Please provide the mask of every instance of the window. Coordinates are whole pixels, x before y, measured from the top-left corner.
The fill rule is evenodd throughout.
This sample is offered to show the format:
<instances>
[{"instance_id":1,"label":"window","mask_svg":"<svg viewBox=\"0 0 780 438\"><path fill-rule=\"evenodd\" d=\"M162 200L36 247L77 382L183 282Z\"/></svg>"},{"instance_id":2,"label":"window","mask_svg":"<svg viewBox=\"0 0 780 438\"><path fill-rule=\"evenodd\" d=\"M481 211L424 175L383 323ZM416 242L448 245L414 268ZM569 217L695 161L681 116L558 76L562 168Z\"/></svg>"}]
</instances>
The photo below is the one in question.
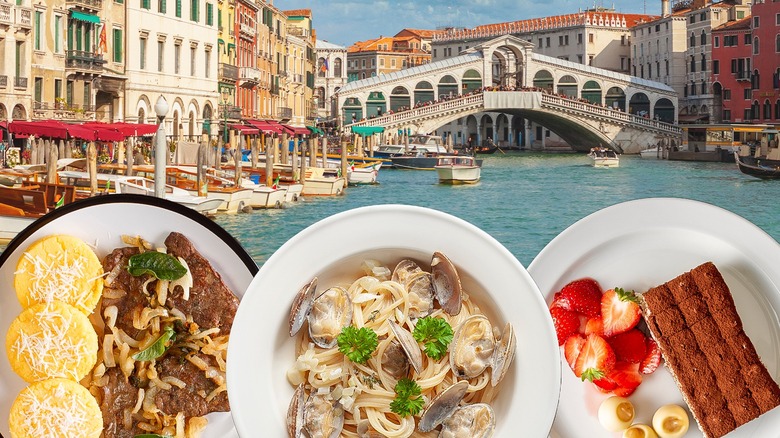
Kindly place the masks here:
<instances>
[{"instance_id":1,"label":"window","mask_svg":"<svg viewBox=\"0 0 780 438\"><path fill-rule=\"evenodd\" d=\"M595 39L595 37L594 33L589 33L588 37L589 41L589 43L594 43Z\"/></svg>"},{"instance_id":2,"label":"window","mask_svg":"<svg viewBox=\"0 0 780 438\"><path fill-rule=\"evenodd\" d=\"M384 58L380 58L379 65L380 67L384 67L385 65L385 60Z\"/></svg>"},{"instance_id":3,"label":"window","mask_svg":"<svg viewBox=\"0 0 780 438\"><path fill-rule=\"evenodd\" d=\"M55 25L54 52L56 53L62 53L62 15L55 15L54 18Z\"/></svg>"},{"instance_id":4,"label":"window","mask_svg":"<svg viewBox=\"0 0 780 438\"><path fill-rule=\"evenodd\" d=\"M569 45L569 35L565 35L564 38L564 43L565 45Z\"/></svg>"},{"instance_id":5,"label":"window","mask_svg":"<svg viewBox=\"0 0 780 438\"><path fill-rule=\"evenodd\" d=\"M190 20L196 22L200 21L199 20L199 0L191 0L190 9Z\"/></svg>"},{"instance_id":6,"label":"window","mask_svg":"<svg viewBox=\"0 0 780 438\"><path fill-rule=\"evenodd\" d=\"M113 31L113 37L112 41L113 51L113 62L118 63L123 62L122 57L123 42L122 35L122 29L114 28Z\"/></svg>"},{"instance_id":7,"label":"window","mask_svg":"<svg viewBox=\"0 0 780 438\"><path fill-rule=\"evenodd\" d=\"M755 15L757 16L753 16L753 28L758 28L760 23L759 16Z\"/></svg>"},{"instance_id":8,"label":"window","mask_svg":"<svg viewBox=\"0 0 780 438\"><path fill-rule=\"evenodd\" d=\"M145 70L146 68L146 56L147 42L147 38L143 37L141 39L140 37L139 52L139 57L140 57L139 61L139 66L140 70Z\"/></svg>"},{"instance_id":9,"label":"window","mask_svg":"<svg viewBox=\"0 0 780 438\"><path fill-rule=\"evenodd\" d=\"M688 93L692 96L696 95L696 85L695 83L691 83L690 86L690 93Z\"/></svg>"},{"instance_id":10,"label":"window","mask_svg":"<svg viewBox=\"0 0 780 438\"><path fill-rule=\"evenodd\" d=\"M702 54L701 57L701 71L705 71L707 70L706 63L706 54Z\"/></svg>"},{"instance_id":11,"label":"window","mask_svg":"<svg viewBox=\"0 0 780 438\"><path fill-rule=\"evenodd\" d=\"M713 60L712 65L712 73L715 74L719 74L719 60Z\"/></svg>"},{"instance_id":12,"label":"window","mask_svg":"<svg viewBox=\"0 0 780 438\"><path fill-rule=\"evenodd\" d=\"M175 0L175 15L177 18L181 18L182 16L182 0Z\"/></svg>"},{"instance_id":13,"label":"window","mask_svg":"<svg viewBox=\"0 0 780 438\"><path fill-rule=\"evenodd\" d=\"M753 42L753 55L758 55L759 53L759 39L758 37L754 37Z\"/></svg>"},{"instance_id":14,"label":"window","mask_svg":"<svg viewBox=\"0 0 780 438\"><path fill-rule=\"evenodd\" d=\"M546 41L546 47L550 47L551 43L550 42L550 37L546 37L545 43Z\"/></svg>"},{"instance_id":15,"label":"window","mask_svg":"<svg viewBox=\"0 0 780 438\"><path fill-rule=\"evenodd\" d=\"M543 40L544 39L540 38L538 40L538 46L539 48L543 47Z\"/></svg>"},{"instance_id":16,"label":"window","mask_svg":"<svg viewBox=\"0 0 780 438\"><path fill-rule=\"evenodd\" d=\"M692 32L689 39L689 43L690 47L695 47L696 45L696 41L695 36Z\"/></svg>"},{"instance_id":17,"label":"window","mask_svg":"<svg viewBox=\"0 0 780 438\"><path fill-rule=\"evenodd\" d=\"M164 14L166 13L166 0L158 0L158 12Z\"/></svg>"},{"instance_id":18,"label":"window","mask_svg":"<svg viewBox=\"0 0 780 438\"><path fill-rule=\"evenodd\" d=\"M151 0L141 0L141 8L144 9L150 10L151 8Z\"/></svg>"},{"instance_id":19,"label":"window","mask_svg":"<svg viewBox=\"0 0 780 438\"><path fill-rule=\"evenodd\" d=\"M41 77L35 77L34 80L34 102L38 103L42 102L42 98L43 78Z\"/></svg>"},{"instance_id":20,"label":"window","mask_svg":"<svg viewBox=\"0 0 780 438\"><path fill-rule=\"evenodd\" d=\"M695 60L694 56L691 56L690 61L690 72L692 73L696 72L696 69Z\"/></svg>"},{"instance_id":21,"label":"window","mask_svg":"<svg viewBox=\"0 0 780 438\"><path fill-rule=\"evenodd\" d=\"M34 37L34 50L41 50L41 25L43 12L36 10L34 16L34 24L35 28Z\"/></svg>"},{"instance_id":22,"label":"window","mask_svg":"<svg viewBox=\"0 0 780 438\"><path fill-rule=\"evenodd\" d=\"M181 51L181 44L179 43L175 43L174 46L174 73L179 75L180 71Z\"/></svg>"},{"instance_id":23,"label":"window","mask_svg":"<svg viewBox=\"0 0 780 438\"><path fill-rule=\"evenodd\" d=\"M562 35L560 35L559 38L559 46L563 46L564 44L564 39Z\"/></svg>"},{"instance_id":24,"label":"window","mask_svg":"<svg viewBox=\"0 0 780 438\"><path fill-rule=\"evenodd\" d=\"M164 40L158 40L158 63L157 68L158 72L162 72L164 67L164 44L165 44Z\"/></svg>"},{"instance_id":25,"label":"window","mask_svg":"<svg viewBox=\"0 0 780 438\"><path fill-rule=\"evenodd\" d=\"M725 109L723 111L723 120L726 121L730 121L731 119L731 110Z\"/></svg>"},{"instance_id":26,"label":"window","mask_svg":"<svg viewBox=\"0 0 780 438\"><path fill-rule=\"evenodd\" d=\"M716 48L720 47L720 40L719 36L715 36L714 39L714 47Z\"/></svg>"},{"instance_id":27,"label":"window","mask_svg":"<svg viewBox=\"0 0 780 438\"><path fill-rule=\"evenodd\" d=\"M699 19L699 21L706 21L707 18L706 13L707 12L701 12Z\"/></svg>"},{"instance_id":28,"label":"window","mask_svg":"<svg viewBox=\"0 0 780 438\"><path fill-rule=\"evenodd\" d=\"M86 109L92 106L92 102L91 83L89 82L84 82L83 95L83 103L84 109Z\"/></svg>"},{"instance_id":29,"label":"window","mask_svg":"<svg viewBox=\"0 0 780 438\"><path fill-rule=\"evenodd\" d=\"M66 97L65 95L66 102L69 107L73 105L74 82L74 81L69 79L66 83Z\"/></svg>"},{"instance_id":30,"label":"window","mask_svg":"<svg viewBox=\"0 0 780 438\"><path fill-rule=\"evenodd\" d=\"M780 53L780 34L778 34L777 36L776 34L775 45L775 49L776 53Z\"/></svg>"},{"instance_id":31,"label":"window","mask_svg":"<svg viewBox=\"0 0 780 438\"><path fill-rule=\"evenodd\" d=\"M206 25L211 26L213 26L214 22L213 21L213 4L211 3L206 3L206 10L207 14L206 21Z\"/></svg>"},{"instance_id":32,"label":"window","mask_svg":"<svg viewBox=\"0 0 780 438\"><path fill-rule=\"evenodd\" d=\"M589 55L588 58L588 65L593 65L594 55Z\"/></svg>"},{"instance_id":33,"label":"window","mask_svg":"<svg viewBox=\"0 0 780 438\"><path fill-rule=\"evenodd\" d=\"M204 57L205 71L204 77L206 78L210 78L210 73L211 51L208 47L205 51Z\"/></svg>"},{"instance_id":34,"label":"window","mask_svg":"<svg viewBox=\"0 0 780 438\"><path fill-rule=\"evenodd\" d=\"M707 44L707 36L705 31L702 31L700 38L700 44L703 46Z\"/></svg>"},{"instance_id":35,"label":"window","mask_svg":"<svg viewBox=\"0 0 780 438\"><path fill-rule=\"evenodd\" d=\"M55 79L54 84L54 91L55 99L63 97L62 96L62 80L60 79Z\"/></svg>"},{"instance_id":36,"label":"window","mask_svg":"<svg viewBox=\"0 0 780 438\"><path fill-rule=\"evenodd\" d=\"M729 89L724 89L723 92L723 100L731 100L731 90Z\"/></svg>"},{"instance_id":37,"label":"window","mask_svg":"<svg viewBox=\"0 0 780 438\"><path fill-rule=\"evenodd\" d=\"M197 48L192 46L191 45L190 52L190 75L195 77L196 73L196 58Z\"/></svg>"},{"instance_id":38,"label":"window","mask_svg":"<svg viewBox=\"0 0 780 438\"><path fill-rule=\"evenodd\" d=\"M665 75L668 76L669 76L670 72L670 65L668 60L666 60L665 63Z\"/></svg>"},{"instance_id":39,"label":"window","mask_svg":"<svg viewBox=\"0 0 780 438\"><path fill-rule=\"evenodd\" d=\"M771 105L769 100L765 100L763 107L763 118L768 120L772 118L771 111L772 110Z\"/></svg>"},{"instance_id":40,"label":"window","mask_svg":"<svg viewBox=\"0 0 780 438\"><path fill-rule=\"evenodd\" d=\"M738 20L745 18L745 12L743 11L737 11L736 15Z\"/></svg>"},{"instance_id":41,"label":"window","mask_svg":"<svg viewBox=\"0 0 780 438\"><path fill-rule=\"evenodd\" d=\"M700 88L701 94L707 94L708 92L706 79L703 79L701 83L701 87Z\"/></svg>"},{"instance_id":42,"label":"window","mask_svg":"<svg viewBox=\"0 0 780 438\"><path fill-rule=\"evenodd\" d=\"M392 58L394 59L391 59L391 68L395 68L396 66L396 59Z\"/></svg>"},{"instance_id":43,"label":"window","mask_svg":"<svg viewBox=\"0 0 780 438\"><path fill-rule=\"evenodd\" d=\"M581 33L580 32L577 36L578 41L577 42L578 44L582 44L583 42L583 34Z\"/></svg>"},{"instance_id":44,"label":"window","mask_svg":"<svg viewBox=\"0 0 780 438\"><path fill-rule=\"evenodd\" d=\"M752 42L752 36L750 33L746 33L745 35L744 33L744 45L750 45ZM737 46L737 38L738 37L734 36L734 43L733 45Z\"/></svg>"},{"instance_id":45,"label":"window","mask_svg":"<svg viewBox=\"0 0 780 438\"><path fill-rule=\"evenodd\" d=\"M691 15L689 18L689 22L692 24L695 23L695 15Z\"/></svg>"},{"instance_id":46,"label":"window","mask_svg":"<svg viewBox=\"0 0 780 438\"><path fill-rule=\"evenodd\" d=\"M752 90L748 88L744 88L746 89L743 89L743 99L748 100L750 100L752 96Z\"/></svg>"},{"instance_id":47,"label":"window","mask_svg":"<svg viewBox=\"0 0 780 438\"><path fill-rule=\"evenodd\" d=\"M746 120L752 120L752 113L751 108L745 108L744 110L743 119Z\"/></svg>"}]
</instances>

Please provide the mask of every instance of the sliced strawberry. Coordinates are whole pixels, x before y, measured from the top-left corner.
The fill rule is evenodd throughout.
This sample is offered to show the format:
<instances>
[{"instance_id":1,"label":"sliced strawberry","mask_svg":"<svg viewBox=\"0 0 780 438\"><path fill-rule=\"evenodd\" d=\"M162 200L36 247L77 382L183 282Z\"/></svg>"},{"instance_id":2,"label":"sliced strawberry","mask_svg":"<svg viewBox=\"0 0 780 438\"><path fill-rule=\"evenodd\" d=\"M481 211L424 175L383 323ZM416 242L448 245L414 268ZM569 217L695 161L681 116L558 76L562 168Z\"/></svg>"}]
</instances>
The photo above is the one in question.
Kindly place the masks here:
<instances>
[{"instance_id":1,"label":"sliced strawberry","mask_svg":"<svg viewBox=\"0 0 780 438\"><path fill-rule=\"evenodd\" d=\"M632 329L622 333L618 334L607 339L607 341L615 353L616 360L631 363L639 363L645 359L646 355L646 337L642 332L637 329Z\"/></svg>"},{"instance_id":2,"label":"sliced strawberry","mask_svg":"<svg viewBox=\"0 0 780 438\"><path fill-rule=\"evenodd\" d=\"M577 358L578 357L585 342L585 337L579 334L575 334L566 339L564 346L564 355L567 362L572 370L574 371L575 366Z\"/></svg>"},{"instance_id":3,"label":"sliced strawberry","mask_svg":"<svg viewBox=\"0 0 780 438\"><path fill-rule=\"evenodd\" d=\"M576 360L574 369L575 375L583 380L593 381L604 377L608 375L615 363L615 354L607 343L602 337L592 334L587 336L584 344Z\"/></svg>"},{"instance_id":4,"label":"sliced strawberry","mask_svg":"<svg viewBox=\"0 0 780 438\"><path fill-rule=\"evenodd\" d=\"M660 363L661 359L661 354L660 349L655 341L651 338L646 338L646 348L647 352L645 357L640 363L640 372L643 374L650 374L654 372L658 367Z\"/></svg>"},{"instance_id":5,"label":"sliced strawberry","mask_svg":"<svg viewBox=\"0 0 780 438\"><path fill-rule=\"evenodd\" d=\"M633 393L636 388L642 383L642 376L639 372L639 365L635 363L629 363L621 361L617 361L607 376L610 380L614 381L617 387L613 390L613 394L625 397Z\"/></svg>"},{"instance_id":6,"label":"sliced strawberry","mask_svg":"<svg viewBox=\"0 0 780 438\"><path fill-rule=\"evenodd\" d=\"M601 311L601 297L602 293L601 288L595 280L588 278L584 278L570 282L561 289L559 300L560 305L574 311L589 317L595 317L599 315Z\"/></svg>"},{"instance_id":7,"label":"sliced strawberry","mask_svg":"<svg viewBox=\"0 0 780 438\"><path fill-rule=\"evenodd\" d=\"M584 330L585 335L594 334L603 335L603 322L600 316L588 319L586 323Z\"/></svg>"},{"instance_id":8,"label":"sliced strawberry","mask_svg":"<svg viewBox=\"0 0 780 438\"><path fill-rule=\"evenodd\" d=\"M553 320L558 340L558 345L562 345L569 336L578 332L580 324L580 320L577 314L561 307L554 307L550 309L550 313Z\"/></svg>"},{"instance_id":9,"label":"sliced strawberry","mask_svg":"<svg viewBox=\"0 0 780 438\"><path fill-rule=\"evenodd\" d=\"M635 327L641 319L641 311L637 302L637 298L633 291L626 291L620 288L607 290L602 296L601 303L601 311L604 328L604 335L608 337L625 332Z\"/></svg>"},{"instance_id":10,"label":"sliced strawberry","mask_svg":"<svg viewBox=\"0 0 780 438\"><path fill-rule=\"evenodd\" d=\"M617 388L617 384L612 380L606 377L594 380L593 379L593 384L602 392L607 393L611 392Z\"/></svg>"}]
</instances>

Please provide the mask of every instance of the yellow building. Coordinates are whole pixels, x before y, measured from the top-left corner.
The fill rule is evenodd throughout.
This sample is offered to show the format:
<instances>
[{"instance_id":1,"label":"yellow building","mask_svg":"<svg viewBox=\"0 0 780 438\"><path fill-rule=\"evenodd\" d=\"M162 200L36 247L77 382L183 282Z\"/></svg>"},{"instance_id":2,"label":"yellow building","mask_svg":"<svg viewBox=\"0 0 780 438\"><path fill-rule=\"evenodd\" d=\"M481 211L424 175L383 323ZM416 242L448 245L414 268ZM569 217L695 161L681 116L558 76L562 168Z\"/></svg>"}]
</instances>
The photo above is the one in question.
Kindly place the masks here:
<instances>
[{"instance_id":1,"label":"yellow building","mask_svg":"<svg viewBox=\"0 0 780 438\"><path fill-rule=\"evenodd\" d=\"M235 122L241 118L241 109L236 106L236 85L239 78L239 73L236 60L235 11L236 0L219 0L217 10L217 28L218 38L217 42L218 62L218 80L219 106L218 116L221 121ZM217 130L212 128L211 133L216 134Z\"/></svg>"},{"instance_id":2,"label":"yellow building","mask_svg":"<svg viewBox=\"0 0 780 438\"><path fill-rule=\"evenodd\" d=\"M316 36L313 30L312 15L311 10L306 9L284 11L287 18L288 48L287 66L288 80L287 106L291 109L292 114L290 124L296 126L313 126L316 118L316 111L313 101L315 56L315 42Z\"/></svg>"}]
</instances>

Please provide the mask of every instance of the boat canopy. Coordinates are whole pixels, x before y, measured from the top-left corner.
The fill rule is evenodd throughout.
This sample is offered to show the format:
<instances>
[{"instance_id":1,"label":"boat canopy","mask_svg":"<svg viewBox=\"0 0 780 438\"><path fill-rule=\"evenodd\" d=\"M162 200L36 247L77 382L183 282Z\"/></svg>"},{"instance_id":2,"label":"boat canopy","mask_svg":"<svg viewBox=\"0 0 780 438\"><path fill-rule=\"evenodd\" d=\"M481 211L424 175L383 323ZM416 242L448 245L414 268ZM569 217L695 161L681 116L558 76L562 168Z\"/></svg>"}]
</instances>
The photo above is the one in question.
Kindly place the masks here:
<instances>
[{"instance_id":1,"label":"boat canopy","mask_svg":"<svg viewBox=\"0 0 780 438\"><path fill-rule=\"evenodd\" d=\"M377 126L353 126L351 128L353 133L360 135L371 135L384 132L385 128Z\"/></svg>"}]
</instances>

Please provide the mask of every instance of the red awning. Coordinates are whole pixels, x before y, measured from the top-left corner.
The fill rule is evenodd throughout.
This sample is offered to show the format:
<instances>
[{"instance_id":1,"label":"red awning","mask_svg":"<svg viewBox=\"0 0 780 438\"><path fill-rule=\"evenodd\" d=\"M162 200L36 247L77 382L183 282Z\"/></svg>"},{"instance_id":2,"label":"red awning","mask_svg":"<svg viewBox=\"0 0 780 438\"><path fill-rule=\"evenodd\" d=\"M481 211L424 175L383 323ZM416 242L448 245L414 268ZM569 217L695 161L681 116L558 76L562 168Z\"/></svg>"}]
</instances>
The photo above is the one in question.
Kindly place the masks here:
<instances>
[{"instance_id":1,"label":"red awning","mask_svg":"<svg viewBox=\"0 0 780 438\"><path fill-rule=\"evenodd\" d=\"M75 138L94 141L97 137L95 131L90 129L75 125L71 125L52 120L28 122L24 121L11 121L8 126L11 133L39 137L68 139L69 138Z\"/></svg>"},{"instance_id":2,"label":"red awning","mask_svg":"<svg viewBox=\"0 0 780 438\"><path fill-rule=\"evenodd\" d=\"M85 126L90 126L105 129L109 129L117 131L123 135L123 137L144 136L152 135L156 133L158 126L151 124L140 124L120 122L109 123L95 122L84 123ZM120 139L124 141L124 138Z\"/></svg>"},{"instance_id":3,"label":"red awning","mask_svg":"<svg viewBox=\"0 0 780 438\"><path fill-rule=\"evenodd\" d=\"M261 132L258 128L240 124L232 124L228 126L231 129L237 130L241 132L242 134L247 135L253 135L258 134Z\"/></svg>"},{"instance_id":4,"label":"red awning","mask_svg":"<svg viewBox=\"0 0 780 438\"><path fill-rule=\"evenodd\" d=\"M271 121L255 120L246 120L248 123L257 128L261 131L267 133L273 133L282 134L283 130L280 125L274 125L275 122Z\"/></svg>"},{"instance_id":5,"label":"red awning","mask_svg":"<svg viewBox=\"0 0 780 438\"><path fill-rule=\"evenodd\" d=\"M305 127L299 127L287 125L282 125L288 132L289 133L295 135L309 135L312 133Z\"/></svg>"},{"instance_id":6,"label":"red awning","mask_svg":"<svg viewBox=\"0 0 780 438\"><path fill-rule=\"evenodd\" d=\"M7 129L7 122L3 121L0 121L0 128L5 129Z\"/></svg>"}]
</instances>

